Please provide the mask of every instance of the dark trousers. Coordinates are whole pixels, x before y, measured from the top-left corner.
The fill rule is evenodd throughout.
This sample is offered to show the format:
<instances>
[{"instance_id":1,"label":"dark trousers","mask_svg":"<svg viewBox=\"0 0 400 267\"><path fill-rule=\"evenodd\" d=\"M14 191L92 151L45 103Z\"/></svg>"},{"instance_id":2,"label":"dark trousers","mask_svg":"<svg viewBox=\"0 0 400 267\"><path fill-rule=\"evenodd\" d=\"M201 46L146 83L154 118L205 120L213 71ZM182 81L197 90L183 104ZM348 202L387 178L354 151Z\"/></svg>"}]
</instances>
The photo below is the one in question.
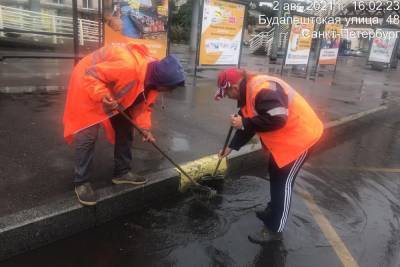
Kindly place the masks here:
<instances>
[{"instance_id":1,"label":"dark trousers","mask_svg":"<svg viewBox=\"0 0 400 267\"><path fill-rule=\"evenodd\" d=\"M267 208L272 212L269 213L268 220L264 222L268 229L274 232L282 232L286 224L290 209L293 188L295 180L300 169L308 157L309 152L307 150L296 160L288 165L284 166L283 168L279 168L271 155L269 162L270 188L270 194L271 198Z\"/></svg>"},{"instance_id":2,"label":"dark trousers","mask_svg":"<svg viewBox=\"0 0 400 267\"><path fill-rule=\"evenodd\" d=\"M89 181L89 171L93 161L94 156L95 144L97 140L100 124L96 124L79 132L74 136L75 152L74 182L80 184ZM121 115L119 114L112 117L110 120L115 133L114 160L114 177L122 176L131 170L131 159L132 161L131 145L133 140L132 133L132 127L128 120L127 120Z\"/></svg>"}]
</instances>

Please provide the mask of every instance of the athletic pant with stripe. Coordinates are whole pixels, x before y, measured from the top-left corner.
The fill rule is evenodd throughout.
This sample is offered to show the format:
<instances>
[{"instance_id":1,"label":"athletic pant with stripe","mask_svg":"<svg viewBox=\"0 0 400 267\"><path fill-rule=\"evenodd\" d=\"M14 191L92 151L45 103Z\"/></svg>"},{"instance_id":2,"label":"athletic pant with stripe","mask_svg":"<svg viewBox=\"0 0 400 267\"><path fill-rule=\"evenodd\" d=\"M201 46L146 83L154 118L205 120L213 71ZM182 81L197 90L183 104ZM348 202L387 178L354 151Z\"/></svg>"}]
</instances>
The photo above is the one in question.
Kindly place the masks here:
<instances>
[{"instance_id":1,"label":"athletic pant with stripe","mask_svg":"<svg viewBox=\"0 0 400 267\"><path fill-rule=\"evenodd\" d=\"M300 169L308 157L308 149L296 160L288 165L284 166L283 168L279 168L271 155L269 162L270 188L270 194L271 198L268 204L268 210L270 210L268 220L264 222L269 230L275 232L281 232L283 231L287 221L290 209L294 183L297 175Z\"/></svg>"}]
</instances>

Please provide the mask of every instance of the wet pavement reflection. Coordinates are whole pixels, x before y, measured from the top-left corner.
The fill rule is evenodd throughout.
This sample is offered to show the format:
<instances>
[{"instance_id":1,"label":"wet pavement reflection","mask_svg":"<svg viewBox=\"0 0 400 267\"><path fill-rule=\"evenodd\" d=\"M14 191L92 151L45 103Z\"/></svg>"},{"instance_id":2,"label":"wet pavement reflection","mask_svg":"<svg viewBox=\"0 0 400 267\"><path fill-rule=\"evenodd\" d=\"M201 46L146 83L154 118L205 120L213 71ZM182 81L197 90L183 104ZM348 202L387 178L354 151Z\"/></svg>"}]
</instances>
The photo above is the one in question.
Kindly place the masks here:
<instances>
[{"instance_id":1,"label":"wet pavement reflection","mask_svg":"<svg viewBox=\"0 0 400 267\"><path fill-rule=\"evenodd\" d=\"M298 191L305 190L310 193L326 218L360 266L373 267L377 266L398 267L400 262L400 118L392 117L365 125L335 143L331 148L314 155L300 174L296 182L296 192L283 242L273 242L263 247L250 243L247 239L247 235L260 229L262 225L255 217L254 210L265 206L268 197L269 187L265 166L240 173L228 178L221 190L219 197L208 202L200 201L189 195L147 210L143 213L127 216L40 249L13 258L0 264L1 267L30 266L55 266L64 267L75 266L234 266L341 266L340 258L336 255L333 245L316 222L313 213L308 209L302 196Z\"/></svg>"},{"instance_id":2,"label":"wet pavement reflection","mask_svg":"<svg viewBox=\"0 0 400 267\"><path fill-rule=\"evenodd\" d=\"M400 266L400 146L400 120L397 116L380 121L375 121L351 133L346 141L312 159L306 166L299 184L313 194L319 206L323 208L324 212L361 266Z\"/></svg>"},{"instance_id":3,"label":"wet pavement reflection","mask_svg":"<svg viewBox=\"0 0 400 267\"><path fill-rule=\"evenodd\" d=\"M264 247L251 244L247 239L247 234L260 229L261 225L256 219L253 213L254 209L264 204L268 187L266 181L255 176L241 176L227 182L222 190L220 196L207 203L190 196L163 206L151 209L142 214L129 216L117 221L112 222L98 228L18 257L2 264L0 266L27 266L31 263L42 266L109 266L268 266L285 266L287 255L301 257L301 251L308 251L300 244L287 246L282 242L274 242ZM309 228L302 225L311 220L302 206L297 213L292 226L307 232ZM261 169L256 171L260 176L266 171Z\"/></svg>"}]
</instances>

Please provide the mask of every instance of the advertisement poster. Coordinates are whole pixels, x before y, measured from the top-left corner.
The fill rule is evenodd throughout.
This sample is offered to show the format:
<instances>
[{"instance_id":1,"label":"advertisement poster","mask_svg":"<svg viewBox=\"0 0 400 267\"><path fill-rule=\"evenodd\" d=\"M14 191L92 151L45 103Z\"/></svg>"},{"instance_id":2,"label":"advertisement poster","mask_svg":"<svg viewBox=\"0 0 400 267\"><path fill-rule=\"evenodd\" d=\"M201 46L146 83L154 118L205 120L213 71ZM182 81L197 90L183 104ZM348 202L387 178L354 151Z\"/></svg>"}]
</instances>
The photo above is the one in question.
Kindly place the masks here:
<instances>
[{"instance_id":1,"label":"advertisement poster","mask_svg":"<svg viewBox=\"0 0 400 267\"><path fill-rule=\"evenodd\" d=\"M217 0L205 0L204 3L202 21L202 30L200 40L199 63L201 65L237 65L239 62L245 11L245 6L240 4Z\"/></svg>"},{"instance_id":2,"label":"advertisement poster","mask_svg":"<svg viewBox=\"0 0 400 267\"><path fill-rule=\"evenodd\" d=\"M376 34L372 42L369 58L369 61L386 63L390 63L395 45L396 45L397 35L395 30L383 29L377 29Z\"/></svg>"},{"instance_id":3,"label":"advertisement poster","mask_svg":"<svg viewBox=\"0 0 400 267\"><path fill-rule=\"evenodd\" d=\"M307 65L311 48L312 42L312 32L314 29L314 23L310 22L306 19L302 18L303 17L294 16L290 34L286 59L285 64L288 65Z\"/></svg>"},{"instance_id":4,"label":"advertisement poster","mask_svg":"<svg viewBox=\"0 0 400 267\"><path fill-rule=\"evenodd\" d=\"M321 46L319 62L320 65L336 65L338 53L339 51L340 42L340 38L342 30L342 25L340 24L326 24L325 27L323 40L322 38L321 42Z\"/></svg>"},{"instance_id":5,"label":"advertisement poster","mask_svg":"<svg viewBox=\"0 0 400 267\"><path fill-rule=\"evenodd\" d=\"M134 42L147 45L153 57L160 59L166 56L167 46L168 0L106 0L104 6L104 17L105 27L104 32L105 44Z\"/></svg>"}]
</instances>

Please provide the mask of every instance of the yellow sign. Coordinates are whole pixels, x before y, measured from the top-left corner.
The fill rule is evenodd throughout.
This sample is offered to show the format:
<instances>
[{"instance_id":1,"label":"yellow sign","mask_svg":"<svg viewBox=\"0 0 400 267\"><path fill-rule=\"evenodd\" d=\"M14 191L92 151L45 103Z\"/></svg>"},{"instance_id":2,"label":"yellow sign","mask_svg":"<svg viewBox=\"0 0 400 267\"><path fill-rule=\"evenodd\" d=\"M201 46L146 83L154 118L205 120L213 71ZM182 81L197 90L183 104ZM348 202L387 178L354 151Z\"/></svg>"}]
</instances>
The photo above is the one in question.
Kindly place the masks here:
<instances>
[{"instance_id":1,"label":"yellow sign","mask_svg":"<svg viewBox=\"0 0 400 267\"><path fill-rule=\"evenodd\" d=\"M168 11L168 0L163 0L156 6L152 6L153 2L150 0L129 0L127 4L115 0L108 6L105 5L104 13L105 29L105 45L113 43L129 43L127 42L142 44L147 46L152 56L158 59L165 57L167 52L167 33Z\"/></svg>"},{"instance_id":2,"label":"yellow sign","mask_svg":"<svg viewBox=\"0 0 400 267\"><path fill-rule=\"evenodd\" d=\"M244 20L245 10L245 6L243 5L230 2L218 0L205 0L204 3L202 21L202 29L200 41L199 62L200 65L237 65L239 61Z\"/></svg>"},{"instance_id":3,"label":"yellow sign","mask_svg":"<svg viewBox=\"0 0 400 267\"><path fill-rule=\"evenodd\" d=\"M336 63L339 50L340 42L340 37L342 32L342 28L343 28L341 24L327 24L326 23L323 37L321 41L321 46L319 62L320 65L335 65Z\"/></svg>"},{"instance_id":4,"label":"yellow sign","mask_svg":"<svg viewBox=\"0 0 400 267\"><path fill-rule=\"evenodd\" d=\"M308 64L309 55L312 43L312 32L314 29L314 23L310 22L311 21L304 17L294 16L290 34L289 41L287 49L287 54L285 64L290 65L294 65L298 64L300 65L304 65Z\"/></svg>"}]
</instances>

